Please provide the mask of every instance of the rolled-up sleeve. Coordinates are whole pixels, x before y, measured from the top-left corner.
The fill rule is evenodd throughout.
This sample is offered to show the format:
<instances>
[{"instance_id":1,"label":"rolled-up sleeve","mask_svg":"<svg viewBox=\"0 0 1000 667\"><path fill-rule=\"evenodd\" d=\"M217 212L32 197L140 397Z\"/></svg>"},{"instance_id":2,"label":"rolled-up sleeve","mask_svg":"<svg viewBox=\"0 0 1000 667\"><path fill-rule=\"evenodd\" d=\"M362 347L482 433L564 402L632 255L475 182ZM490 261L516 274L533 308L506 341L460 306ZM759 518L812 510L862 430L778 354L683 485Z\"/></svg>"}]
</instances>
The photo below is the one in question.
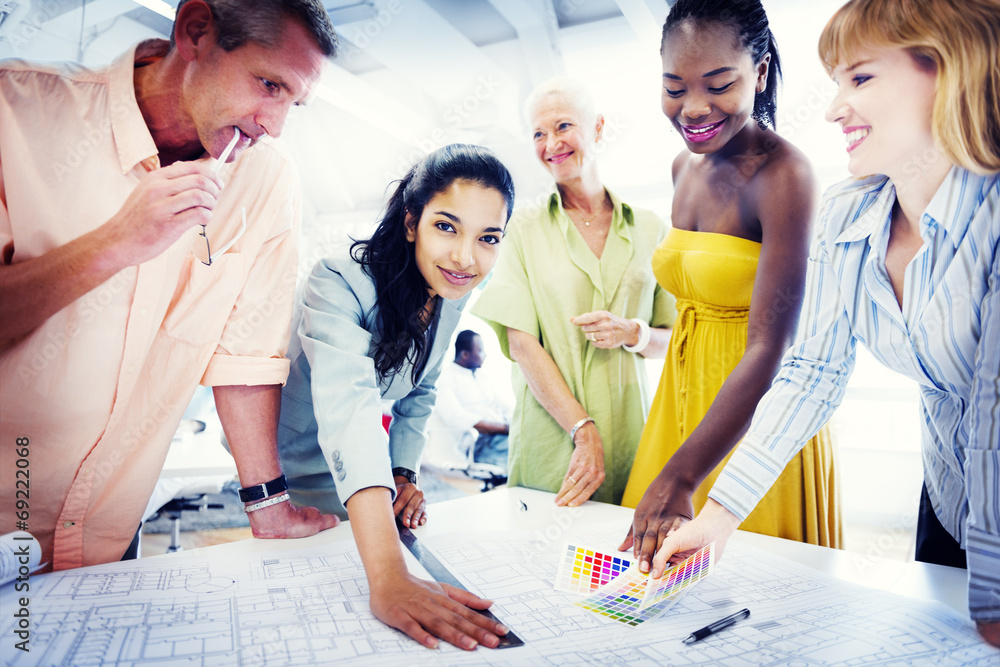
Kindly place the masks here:
<instances>
[{"instance_id":1,"label":"rolled-up sleeve","mask_svg":"<svg viewBox=\"0 0 1000 667\"><path fill-rule=\"evenodd\" d=\"M776 480L788 462L829 419L843 398L855 361L856 344L825 238L820 233L814 241L808 264L805 301L794 344L786 354L771 387L758 404L749 431L718 478L709 495L742 520L746 518Z\"/></svg>"},{"instance_id":2,"label":"rolled-up sleeve","mask_svg":"<svg viewBox=\"0 0 1000 667\"><path fill-rule=\"evenodd\" d=\"M368 355L372 336L363 326L363 310L352 289L338 272L324 261L319 261L305 284L302 300L302 318L298 332L301 345L310 365L312 400L318 428L318 442L325 458L334 467L341 464L334 477L338 495L344 504L359 489L382 485L395 494L387 437L382 425L381 395L373 360Z\"/></svg>"},{"instance_id":3,"label":"rolled-up sleeve","mask_svg":"<svg viewBox=\"0 0 1000 667\"><path fill-rule=\"evenodd\" d=\"M966 548L969 572L969 605L971 617L977 621L1000 622L1000 252L994 260L987 292L981 307L982 330L975 361L975 372L970 403L970 441L964 468L969 510Z\"/></svg>"},{"instance_id":4,"label":"rolled-up sleeve","mask_svg":"<svg viewBox=\"0 0 1000 667\"><path fill-rule=\"evenodd\" d=\"M247 273L243 287L228 319L220 342L208 365L201 383L208 386L285 384L289 369L289 361L285 358L291 329L298 255L298 237L301 214L301 190L297 173L284 155L273 150L263 158L270 162L262 170L272 185L262 191L241 193L242 200L247 202L248 235L251 227L266 225L266 236Z\"/></svg>"}]
</instances>

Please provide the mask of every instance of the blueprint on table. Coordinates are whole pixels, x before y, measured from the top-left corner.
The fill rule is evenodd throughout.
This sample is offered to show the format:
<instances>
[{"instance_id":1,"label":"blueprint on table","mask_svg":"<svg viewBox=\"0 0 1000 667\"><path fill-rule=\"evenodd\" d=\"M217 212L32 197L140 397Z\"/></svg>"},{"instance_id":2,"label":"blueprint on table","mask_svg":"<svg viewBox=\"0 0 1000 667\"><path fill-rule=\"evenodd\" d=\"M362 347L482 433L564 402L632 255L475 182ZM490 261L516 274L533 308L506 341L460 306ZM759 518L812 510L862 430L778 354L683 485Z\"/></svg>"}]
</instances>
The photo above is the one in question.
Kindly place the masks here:
<instances>
[{"instance_id":1,"label":"blueprint on table","mask_svg":"<svg viewBox=\"0 0 1000 667\"><path fill-rule=\"evenodd\" d=\"M274 667L291 665L506 664L752 665L798 663L813 665L872 665L877 664L996 665L1000 653L980 641L971 622L947 607L848 584L791 561L732 543L713 576L701 583L664 616L634 629L598 616L572 604L582 596L554 591L559 548L525 532L460 533L423 539L472 590L494 600L493 612L526 642L523 647L500 650L478 649L471 654L443 644L436 650L426 649L376 620L369 610L367 582L352 540L313 547L214 557L207 553L177 554L169 557L110 564L31 577L31 653L14 650L12 615L17 599L10 586L0 590L0 654L7 665L229 665ZM680 641L691 632L746 606L752 617L689 647ZM611 544L613 535L590 534L589 544Z\"/></svg>"}]
</instances>

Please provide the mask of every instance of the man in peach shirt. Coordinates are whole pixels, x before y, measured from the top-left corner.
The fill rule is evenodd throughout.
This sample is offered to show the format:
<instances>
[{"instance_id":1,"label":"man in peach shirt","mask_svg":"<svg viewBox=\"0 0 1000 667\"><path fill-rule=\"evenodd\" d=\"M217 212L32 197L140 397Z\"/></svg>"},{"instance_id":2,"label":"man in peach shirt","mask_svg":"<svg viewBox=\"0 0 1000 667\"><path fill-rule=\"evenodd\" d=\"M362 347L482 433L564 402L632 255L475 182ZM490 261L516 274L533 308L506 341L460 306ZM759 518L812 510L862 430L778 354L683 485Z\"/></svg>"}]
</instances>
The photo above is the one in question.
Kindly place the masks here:
<instances>
[{"instance_id":1,"label":"man in peach shirt","mask_svg":"<svg viewBox=\"0 0 1000 667\"><path fill-rule=\"evenodd\" d=\"M152 40L138 44L102 71L65 64L0 63L0 476L0 532L26 528L41 540L44 560L57 570L121 559L132 540L182 414L197 384L213 385L219 414L245 488L278 478L275 438L295 282L300 196L299 178L281 144L266 138L279 136L290 106L307 100L337 42L334 30L320 0L186 0L178 6L172 41ZM249 514L255 536L304 536L335 525L337 519L283 502ZM239 130L239 139L224 165L217 162Z\"/></svg>"}]
</instances>

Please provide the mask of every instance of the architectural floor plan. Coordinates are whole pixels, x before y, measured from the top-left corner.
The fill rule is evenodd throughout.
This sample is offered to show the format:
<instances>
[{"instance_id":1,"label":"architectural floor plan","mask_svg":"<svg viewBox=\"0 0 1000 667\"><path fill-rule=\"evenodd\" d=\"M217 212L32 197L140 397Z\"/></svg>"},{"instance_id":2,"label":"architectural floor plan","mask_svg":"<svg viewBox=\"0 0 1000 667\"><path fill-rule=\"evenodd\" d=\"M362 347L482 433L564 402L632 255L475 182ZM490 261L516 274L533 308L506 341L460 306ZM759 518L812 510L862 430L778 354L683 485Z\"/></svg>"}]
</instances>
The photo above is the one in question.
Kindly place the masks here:
<instances>
[{"instance_id":1,"label":"architectural floor plan","mask_svg":"<svg viewBox=\"0 0 1000 667\"><path fill-rule=\"evenodd\" d=\"M851 665L903 664L996 665L999 653L980 641L971 623L947 607L847 584L795 563L748 547L730 546L713 575L698 585L664 616L634 628L601 617L573 604L583 596L553 590L563 545L542 544L526 532L456 533L424 540L470 589L496 601L492 610L526 642L523 647L500 650L479 649L469 653L445 645L430 651L376 620L369 610L367 584L356 547L348 540L317 547L214 558L206 551L66 571L32 578L30 653L8 650L14 597L10 588L0 589L0 637L4 638L3 662L9 665L150 665L239 666L451 664L518 665L623 664L749 665L776 664ZM752 616L719 634L687 647L680 641L690 633L745 606ZM621 535L591 534L587 543L606 546Z\"/></svg>"}]
</instances>

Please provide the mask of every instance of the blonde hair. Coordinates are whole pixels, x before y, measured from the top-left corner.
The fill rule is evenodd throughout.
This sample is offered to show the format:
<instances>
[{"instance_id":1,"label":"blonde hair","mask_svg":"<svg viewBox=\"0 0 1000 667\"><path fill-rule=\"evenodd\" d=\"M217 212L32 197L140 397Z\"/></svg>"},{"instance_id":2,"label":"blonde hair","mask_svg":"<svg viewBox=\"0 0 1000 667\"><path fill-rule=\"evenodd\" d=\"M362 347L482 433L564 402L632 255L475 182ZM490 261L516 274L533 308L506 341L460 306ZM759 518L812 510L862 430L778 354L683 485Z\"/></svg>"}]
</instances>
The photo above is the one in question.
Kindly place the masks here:
<instances>
[{"instance_id":1,"label":"blonde hair","mask_svg":"<svg viewBox=\"0 0 1000 667\"><path fill-rule=\"evenodd\" d=\"M825 27L819 41L819 56L830 73L840 63L852 60L856 51L870 46L907 49L918 64L936 65L937 82L932 121L932 131L937 144L951 162L979 173L1000 172L1000 23L1000 0L851 0L837 11Z\"/></svg>"}]
</instances>

